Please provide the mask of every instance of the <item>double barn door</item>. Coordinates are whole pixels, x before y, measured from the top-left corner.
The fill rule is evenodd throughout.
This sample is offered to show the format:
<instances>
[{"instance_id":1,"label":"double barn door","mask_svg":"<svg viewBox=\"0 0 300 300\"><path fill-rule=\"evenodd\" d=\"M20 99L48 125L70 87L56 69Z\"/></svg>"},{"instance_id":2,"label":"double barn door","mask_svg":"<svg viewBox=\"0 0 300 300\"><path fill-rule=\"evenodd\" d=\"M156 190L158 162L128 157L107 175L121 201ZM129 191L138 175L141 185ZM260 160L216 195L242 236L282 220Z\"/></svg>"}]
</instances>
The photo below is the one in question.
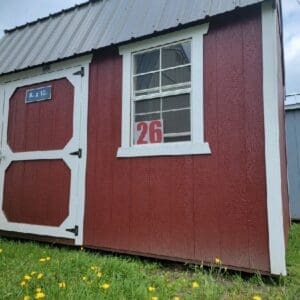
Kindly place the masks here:
<instances>
[{"instance_id":1,"label":"double barn door","mask_svg":"<svg viewBox=\"0 0 300 300\"><path fill-rule=\"evenodd\" d=\"M82 236L84 201L85 164L86 104L84 97L82 71L81 66L75 67L7 83L0 90L1 118L0 137L0 230L60 238L73 239L77 245L82 243Z\"/></svg>"}]
</instances>

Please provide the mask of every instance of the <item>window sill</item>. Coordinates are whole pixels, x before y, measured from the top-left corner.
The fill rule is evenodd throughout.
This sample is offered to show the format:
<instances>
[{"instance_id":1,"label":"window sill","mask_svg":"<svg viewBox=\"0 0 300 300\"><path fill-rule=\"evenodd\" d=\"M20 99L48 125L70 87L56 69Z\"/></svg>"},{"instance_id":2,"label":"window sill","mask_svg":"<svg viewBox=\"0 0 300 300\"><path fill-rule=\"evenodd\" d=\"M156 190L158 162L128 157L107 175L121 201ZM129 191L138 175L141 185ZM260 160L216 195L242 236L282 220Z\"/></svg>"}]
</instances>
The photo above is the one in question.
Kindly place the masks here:
<instances>
[{"instance_id":1,"label":"window sill","mask_svg":"<svg viewBox=\"0 0 300 300\"><path fill-rule=\"evenodd\" d=\"M208 154L212 154L208 143L184 143L180 143L164 144L140 145L136 145L128 148L122 147L118 148L117 157L138 157L161 156L172 156L187 155Z\"/></svg>"}]
</instances>

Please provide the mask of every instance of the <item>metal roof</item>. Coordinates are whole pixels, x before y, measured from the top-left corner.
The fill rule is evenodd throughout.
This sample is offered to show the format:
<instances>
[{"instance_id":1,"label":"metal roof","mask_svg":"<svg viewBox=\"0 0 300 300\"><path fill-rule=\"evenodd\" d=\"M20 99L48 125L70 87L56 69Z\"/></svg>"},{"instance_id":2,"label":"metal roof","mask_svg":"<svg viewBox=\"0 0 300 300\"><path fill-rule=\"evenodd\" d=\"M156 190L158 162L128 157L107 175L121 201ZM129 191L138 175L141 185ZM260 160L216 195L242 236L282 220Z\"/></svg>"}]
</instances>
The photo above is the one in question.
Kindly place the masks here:
<instances>
[{"instance_id":1,"label":"metal roof","mask_svg":"<svg viewBox=\"0 0 300 300\"><path fill-rule=\"evenodd\" d=\"M285 101L285 105L287 109L290 107L292 107L296 105L297 105L298 109L299 108L300 102L300 93L295 94L287 95Z\"/></svg>"},{"instance_id":2,"label":"metal roof","mask_svg":"<svg viewBox=\"0 0 300 300\"><path fill-rule=\"evenodd\" d=\"M118 44L155 33L200 20L233 10L237 8L263 2L262 0L144 0L92 0L49 16L6 31L4 36L0 41L0 74L12 72L90 52L95 49L99 49L114 44Z\"/></svg>"}]
</instances>

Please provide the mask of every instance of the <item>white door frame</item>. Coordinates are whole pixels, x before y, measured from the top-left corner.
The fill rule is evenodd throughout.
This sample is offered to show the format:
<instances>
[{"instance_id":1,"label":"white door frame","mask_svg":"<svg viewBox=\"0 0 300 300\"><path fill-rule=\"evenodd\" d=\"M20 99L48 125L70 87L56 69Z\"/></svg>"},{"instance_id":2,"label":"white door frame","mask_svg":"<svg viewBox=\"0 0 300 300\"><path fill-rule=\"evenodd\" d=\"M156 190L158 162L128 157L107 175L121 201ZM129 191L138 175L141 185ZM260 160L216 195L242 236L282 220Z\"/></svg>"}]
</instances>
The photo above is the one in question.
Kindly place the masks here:
<instances>
[{"instance_id":1,"label":"white door frame","mask_svg":"<svg viewBox=\"0 0 300 300\"><path fill-rule=\"evenodd\" d=\"M0 148L2 158L0 162L0 230L18 232L53 237L74 239L76 245L82 245L83 241L83 230L85 187L86 166L87 132L88 93L89 65L92 56L86 56L81 59L76 59L73 65L69 62L65 63L56 64L55 71L35 74L31 71L30 77L24 78L24 72L21 73L22 79L8 78L12 81L0 85L0 103L3 104L3 112L1 106L2 118L3 122L0 122L0 135L2 133ZM55 80L62 78L67 78L74 88L73 123L73 136L62 150L39 151L33 151L13 153L7 142L7 134L9 110L9 100L16 88L41 82ZM5 172L11 162L15 161L36 160L42 160L44 159L62 159L71 171L71 179L69 209L69 215L59 227L51 226L37 225L9 222L2 210ZM75 237L74 233L66 231L67 228L73 228L76 224L78 227L78 233ZM69 154L80 148L82 151L81 158ZM80 71L83 66L84 74L74 75L74 73Z\"/></svg>"}]
</instances>

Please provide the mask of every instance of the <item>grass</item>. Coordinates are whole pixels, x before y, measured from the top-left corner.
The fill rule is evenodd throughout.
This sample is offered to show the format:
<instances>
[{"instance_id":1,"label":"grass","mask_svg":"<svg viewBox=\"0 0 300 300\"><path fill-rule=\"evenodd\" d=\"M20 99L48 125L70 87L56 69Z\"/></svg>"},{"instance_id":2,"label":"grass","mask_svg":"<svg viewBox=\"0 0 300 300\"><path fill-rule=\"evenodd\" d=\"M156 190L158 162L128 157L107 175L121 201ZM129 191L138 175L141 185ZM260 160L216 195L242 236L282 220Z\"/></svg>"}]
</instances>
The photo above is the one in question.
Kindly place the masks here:
<instances>
[{"instance_id":1,"label":"grass","mask_svg":"<svg viewBox=\"0 0 300 300\"><path fill-rule=\"evenodd\" d=\"M143 300L180 299L253 299L254 296L258 296L262 299L300 299L300 224L295 224L291 227L288 253L287 255L289 275L285 278L276 279L258 275L247 275L236 272L229 272L222 268L204 268L200 266L168 263L119 255L105 254L101 252L96 252L29 242L0 239L0 288L0 299L33 299L45 296L48 299L139 299Z\"/></svg>"}]
</instances>

